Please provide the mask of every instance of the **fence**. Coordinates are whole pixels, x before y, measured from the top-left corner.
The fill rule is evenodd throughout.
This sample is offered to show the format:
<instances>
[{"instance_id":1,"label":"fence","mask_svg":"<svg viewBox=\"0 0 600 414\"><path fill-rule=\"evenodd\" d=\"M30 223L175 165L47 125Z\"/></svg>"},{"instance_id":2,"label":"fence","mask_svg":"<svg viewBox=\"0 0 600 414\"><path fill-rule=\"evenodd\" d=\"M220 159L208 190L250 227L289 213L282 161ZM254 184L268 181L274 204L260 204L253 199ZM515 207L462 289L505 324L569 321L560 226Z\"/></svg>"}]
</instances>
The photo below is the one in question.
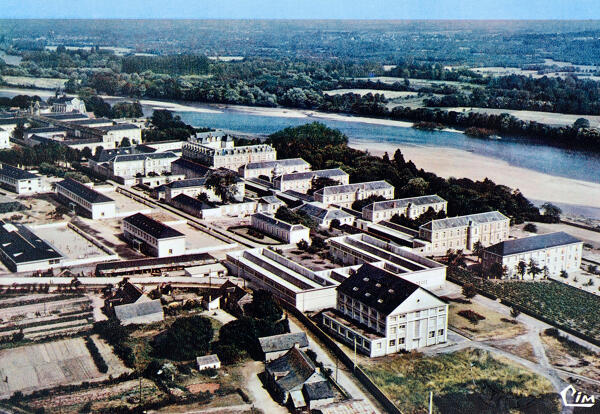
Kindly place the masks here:
<instances>
[{"instance_id":1,"label":"fence","mask_svg":"<svg viewBox=\"0 0 600 414\"><path fill-rule=\"evenodd\" d=\"M352 360L331 338L303 313L288 303L281 301L280 304L284 307L300 321L333 353L348 369L353 370L354 375L360 382L371 394L386 410L386 412L393 414L402 414L400 410L394 404L372 381L364 371L359 367L354 365Z\"/></svg>"}]
</instances>

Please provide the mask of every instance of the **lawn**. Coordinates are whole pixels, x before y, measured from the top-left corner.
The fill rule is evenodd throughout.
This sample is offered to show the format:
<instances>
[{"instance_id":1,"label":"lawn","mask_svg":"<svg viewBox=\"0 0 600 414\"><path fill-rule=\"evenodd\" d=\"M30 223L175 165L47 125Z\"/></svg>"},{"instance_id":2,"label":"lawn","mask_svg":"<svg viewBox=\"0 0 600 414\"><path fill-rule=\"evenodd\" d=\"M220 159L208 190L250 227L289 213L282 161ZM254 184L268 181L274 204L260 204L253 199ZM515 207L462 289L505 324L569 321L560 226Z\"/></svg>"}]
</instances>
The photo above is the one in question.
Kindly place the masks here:
<instances>
[{"instance_id":1,"label":"lawn","mask_svg":"<svg viewBox=\"0 0 600 414\"><path fill-rule=\"evenodd\" d=\"M558 397L549 381L510 361L501 357L492 356L489 352L475 349L468 349L457 352L426 357L416 353L390 356L363 363L363 368L372 379L395 403L403 413L425 413L427 409L429 391L434 391L434 413L508 413L507 405L515 408L514 412L559 413Z\"/></svg>"},{"instance_id":2,"label":"lawn","mask_svg":"<svg viewBox=\"0 0 600 414\"><path fill-rule=\"evenodd\" d=\"M525 332L525 327L519 323L511 323L512 319L506 316L475 303L467 304L455 303L451 303L449 307L449 317L448 322L450 326L457 329L466 336L474 340L503 339L513 337L521 334ZM474 324L462 316L458 315L459 311L470 310L486 318Z\"/></svg>"},{"instance_id":3,"label":"lawn","mask_svg":"<svg viewBox=\"0 0 600 414\"><path fill-rule=\"evenodd\" d=\"M462 283L473 283L478 290L486 292L496 297L507 300L554 322L561 327L572 329L593 338L600 338L600 297L575 288L569 287L559 282L547 281L496 281L482 279L463 269L448 268L448 279L457 280Z\"/></svg>"}]
</instances>

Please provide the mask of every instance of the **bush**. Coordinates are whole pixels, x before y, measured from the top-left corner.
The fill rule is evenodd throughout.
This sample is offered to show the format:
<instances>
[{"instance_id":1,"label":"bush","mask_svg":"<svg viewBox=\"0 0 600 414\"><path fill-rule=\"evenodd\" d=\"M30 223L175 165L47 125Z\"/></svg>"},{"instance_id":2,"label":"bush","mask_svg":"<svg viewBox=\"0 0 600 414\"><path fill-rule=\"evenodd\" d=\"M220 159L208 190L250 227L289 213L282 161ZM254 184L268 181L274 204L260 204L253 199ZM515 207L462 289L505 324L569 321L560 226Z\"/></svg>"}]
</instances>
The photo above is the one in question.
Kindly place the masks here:
<instances>
[{"instance_id":1,"label":"bush","mask_svg":"<svg viewBox=\"0 0 600 414\"><path fill-rule=\"evenodd\" d=\"M476 289L472 283L468 283L464 284L462 289L462 293L465 297L469 299L474 297L477 293Z\"/></svg>"},{"instance_id":2,"label":"bush","mask_svg":"<svg viewBox=\"0 0 600 414\"><path fill-rule=\"evenodd\" d=\"M101 373L105 373L108 371L108 367L103 357L100 353L95 343L90 337L85 337L85 343L87 348L91 355L94 362L98 369Z\"/></svg>"},{"instance_id":3,"label":"bush","mask_svg":"<svg viewBox=\"0 0 600 414\"><path fill-rule=\"evenodd\" d=\"M476 324L481 320L485 320L486 318L482 315L475 312L471 310L462 310L458 312L458 316L459 315L467 319L471 322L475 324Z\"/></svg>"},{"instance_id":4,"label":"bush","mask_svg":"<svg viewBox=\"0 0 600 414\"><path fill-rule=\"evenodd\" d=\"M517 308L513 307L512 309L511 307L511 311L510 313L513 318L515 318L519 316L521 312Z\"/></svg>"},{"instance_id":5,"label":"bush","mask_svg":"<svg viewBox=\"0 0 600 414\"><path fill-rule=\"evenodd\" d=\"M537 227L535 224L531 223L527 223L523 228L525 231L533 233L537 233Z\"/></svg>"},{"instance_id":6,"label":"bush","mask_svg":"<svg viewBox=\"0 0 600 414\"><path fill-rule=\"evenodd\" d=\"M198 315L176 319L163 336L157 337L153 346L158 353L170 359L181 360L189 360L194 358L199 355L203 355L207 353L211 341L213 337L213 329L210 319Z\"/></svg>"}]
</instances>

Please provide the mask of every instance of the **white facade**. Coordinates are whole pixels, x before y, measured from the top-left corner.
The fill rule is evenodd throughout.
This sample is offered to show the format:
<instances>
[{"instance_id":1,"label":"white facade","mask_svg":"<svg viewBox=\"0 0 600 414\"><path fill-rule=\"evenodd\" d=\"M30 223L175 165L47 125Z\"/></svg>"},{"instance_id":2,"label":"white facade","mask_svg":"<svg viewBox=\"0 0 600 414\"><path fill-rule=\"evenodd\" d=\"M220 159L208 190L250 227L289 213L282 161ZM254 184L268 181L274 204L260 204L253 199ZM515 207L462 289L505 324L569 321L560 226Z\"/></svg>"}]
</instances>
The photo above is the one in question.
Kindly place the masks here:
<instances>
[{"instance_id":1,"label":"white facade","mask_svg":"<svg viewBox=\"0 0 600 414\"><path fill-rule=\"evenodd\" d=\"M116 215L116 205L115 201L104 195L88 187L83 184L71 179L66 179L56 184L56 192L59 197L63 199L66 203L71 204L81 210L87 216L93 219L103 219L114 218Z\"/></svg>"},{"instance_id":2,"label":"white facade","mask_svg":"<svg viewBox=\"0 0 600 414\"><path fill-rule=\"evenodd\" d=\"M125 218L122 222L122 228L125 238L133 245L146 253L159 257L177 256L185 254L185 235L148 217L138 213L136 215Z\"/></svg>"},{"instance_id":3,"label":"white facade","mask_svg":"<svg viewBox=\"0 0 600 414\"><path fill-rule=\"evenodd\" d=\"M83 101L76 97L70 98L64 97L59 98L53 103L52 108L52 112L66 113L67 112L75 112L86 113L86 109L85 104Z\"/></svg>"},{"instance_id":4,"label":"white facade","mask_svg":"<svg viewBox=\"0 0 600 414\"><path fill-rule=\"evenodd\" d=\"M43 184L42 177L36 175L32 173L7 164L1 164L0 169L0 186L8 189L20 195L34 194L46 191Z\"/></svg>"},{"instance_id":5,"label":"white facade","mask_svg":"<svg viewBox=\"0 0 600 414\"><path fill-rule=\"evenodd\" d=\"M7 149L11 147L10 142L10 137L11 133L6 129L2 128L0 128L0 149Z\"/></svg>"},{"instance_id":6,"label":"white facade","mask_svg":"<svg viewBox=\"0 0 600 414\"><path fill-rule=\"evenodd\" d=\"M350 208L355 201L367 199L373 196L380 196L386 199L392 199L394 195L394 187L385 181L374 181L372 182L358 183L346 185L332 186L322 188L314 193L315 200L327 206L334 205Z\"/></svg>"},{"instance_id":7,"label":"white facade","mask_svg":"<svg viewBox=\"0 0 600 414\"><path fill-rule=\"evenodd\" d=\"M419 232L419 237L430 243L425 249L425 253L435 255L444 255L449 249L458 250L472 250L476 243L479 242L485 247L509 239L510 223L510 219L497 211L483 213L434 220L420 227Z\"/></svg>"},{"instance_id":8,"label":"white facade","mask_svg":"<svg viewBox=\"0 0 600 414\"><path fill-rule=\"evenodd\" d=\"M197 360L198 370L201 371L209 369L217 369L221 368L221 362L218 357L217 355L211 355L213 354L204 356L200 357L197 357Z\"/></svg>"},{"instance_id":9,"label":"white facade","mask_svg":"<svg viewBox=\"0 0 600 414\"><path fill-rule=\"evenodd\" d=\"M132 124L119 124L108 126L95 128L102 132L102 140L104 144L112 145L112 148L119 146L124 138L128 138L131 145L141 144L142 140L142 129Z\"/></svg>"},{"instance_id":10,"label":"white facade","mask_svg":"<svg viewBox=\"0 0 600 414\"><path fill-rule=\"evenodd\" d=\"M238 172L241 177L246 178L257 178L261 176L265 176L271 179L282 174L286 174L298 172L305 172L310 170L310 164L300 158L294 158L292 159L287 159L258 162L253 162L239 167Z\"/></svg>"},{"instance_id":11,"label":"white facade","mask_svg":"<svg viewBox=\"0 0 600 414\"><path fill-rule=\"evenodd\" d=\"M257 162L274 161L277 157L276 151L271 145L263 144L235 147L228 146L217 148L196 142L186 142L182 148L182 154L184 158L195 160L207 166L215 168L225 168L237 171L242 166L251 163Z\"/></svg>"},{"instance_id":12,"label":"white facade","mask_svg":"<svg viewBox=\"0 0 600 414\"><path fill-rule=\"evenodd\" d=\"M220 197L216 195L213 189L206 186L206 179L202 178L193 178L195 179L190 179L175 181L165 186L165 200L168 202L180 194L184 194L190 197L195 198L202 193L205 193L208 197L209 201L221 201ZM245 191L245 184L241 179L234 184L235 188L236 188L234 198L239 201L243 200Z\"/></svg>"},{"instance_id":13,"label":"white facade","mask_svg":"<svg viewBox=\"0 0 600 414\"><path fill-rule=\"evenodd\" d=\"M252 227L257 229L289 244L295 244L303 240L310 243L310 230L309 228L299 224L291 224L263 213L256 213L251 216L251 223Z\"/></svg>"},{"instance_id":14,"label":"white facade","mask_svg":"<svg viewBox=\"0 0 600 414\"><path fill-rule=\"evenodd\" d=\"M544 270L550 276L558 276L563 270L568 273L580 270L584 242L563 232L558 232L502 242L484 250L482 256L482 267L485 271L489 271L495 262L507 270L506 277L520 276L518 266L521 261L528 265L532 260L541 271L537 278L543 276ZM532 276L526 271L524 278L531 280Z\"/></svg>"},{"instance_id":15,"label":"white facade","mask_svg":"<svg viewBox=\"0 0 600 414\"><path fill-rule=\"evenodd\" d=\"M341 185L349 185L349 175L340 169L328 169L326 170L321 170L306 172L288 173L284 173L273 180L273 184L275 188L281 191L293 190L302 193L307 193L312 187L313 180L320 177L329 178L336 181Z\"/></svg>"},{"instance_id":16,"label":"white facade","mask_svg":"<svg viewBox=\"0 0 600 414\"><path fill-rule=\"evenodd\" d=\"M447 201L436 195L430 195L428 196L416 197L393 200L376 202L367 206L362 209L362 216L364 220L368 220L373 222L377 222L385 220L390 220L394 215L405 216L410 219L419 217L431 208L436 212L442 211L447 212Z\"/></svg>"}]
</instances>

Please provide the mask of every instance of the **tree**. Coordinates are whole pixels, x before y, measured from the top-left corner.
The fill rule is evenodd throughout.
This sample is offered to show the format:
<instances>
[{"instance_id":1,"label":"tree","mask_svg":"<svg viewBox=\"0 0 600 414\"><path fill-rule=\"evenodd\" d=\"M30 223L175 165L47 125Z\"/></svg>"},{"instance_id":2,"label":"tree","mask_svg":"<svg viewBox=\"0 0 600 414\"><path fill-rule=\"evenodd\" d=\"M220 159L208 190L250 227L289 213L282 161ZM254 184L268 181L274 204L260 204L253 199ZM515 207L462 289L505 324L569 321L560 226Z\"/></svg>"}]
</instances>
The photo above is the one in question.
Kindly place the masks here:
<instances>
[{"instance_id":1,"label":"tree","mask_svg":"<svg viewBox=\"0 0 600 414\"><path fill-rule=\"evenodd\" d=\"M537 227L535 224L531 223L527 223L523 228L523 230L529 232L533 233L537 233Z\"/></svg>"},{"instance_id":2,"label":"tree","mask_svg":"<svg viewBox=\"0 0 600 414\"><path fill-rule=\"evenodd\" d=\"M590 123L588 119L584 118L578 118L573 124L573 128L575 129L579 129L583 128L586 129L590 128Z\"/></svg>"},{"instance_id":3,"label":"tree","mask_svg":"<svg viewBox=\"0 0 600 414\"><path fill-rule=\"evenodd\" d=\"M329 177L314 177L311 182L311 187L309 191L308 190L308 194L312 194L316 191L325 187L331 186L335 186L340 184L340 182Z\"/></svg>"},{"instance_id":4,"label":"tree","mask_svg":"<svg viewBox=\"0 0 600 414\"><path fill-rule=\"evenodd\" d=\"M517 267L517 271L520 276L521 276L521 280L523 280L527 269L527 265L525 261L522 260L518 262Z\"/></svg>"},{"instance_id":5,"label":"tree","mask_svg":"<svg viewBox=\"0 0 600 414\"><path fill-rule=\"evenodd\" d=\"M549 270L548 266L545 265L542 269L543 278L546 279L548 278L549 274Z\"/></svg>"},{"instance_id":6,"label":"tree","mask_svg":"<svg viewBox=\"0 0 600 414\"><path fill-rule=\"evenodd\" d=\"M220 170L213 171L206 180L205 184L207 188L212 189L217 196L220 197L221 201L226 204L233 202L238 192L237 182L239 181L236 173L232 171L224 169L218 169Z\"/></svg>"},{"instance_id":7,"label":"tree","mask_svg":"<svg viewBox=\"0 0 600 414\"><path fill-rule=\"evenodd\" d=\"M245 312L250 316L261 319L265 319L272 322L275 322L281 319L283 315L283 310L275 300L271 292L262 289L255 292L253 296L253 300L245 307Z\"/></svg>"},{"instance_id":8,"label":"tree","mask_svg":"<svg viewBox=\"0 0 600 414\"><path fill-rule=\"evenodd\" d=\"M560 215L563 211L558 207L548 202L547 202L542 205L542 210L543 208L544 212L543 216L549 220L547 221L554 223L558 223L560 220Z\"/></svg>"},{"instance_id":9,"label":"tree","mask_svg":"<svg viewBox=\"0 0 600 414\"><path fill-rule=\"evenodd\" d=\"M462 288L462 293L466 298L470 299L476 296L477 292L473 284L471 283L465 283Z\"/></svg>"},{"instance_id":10,"label":"tree","mask_svg":"<svg viewBox=\"0 0 600 414\"><path fill-rule=\"evenodd\" d=\"M128 137L125 137L121 140L120 147L127 147L131 146L131 143Z\"/></svg>"},{"instance_id":11,"label":"tree","mask_svg":"<svg viewBox=\"0 0 600 414\"><path fill-rule=\"evenodd\" d=\"M213 338L213 329L210 319L198 315L176 319L166 332L162 335L156 338L154 346L156 351L160 354L166 357L177 360L188 360L193 359L198 356L206 354L209 348L209 344Z\"/></svg>"},{"instance_id":12,"label":"tree","mask_svg":"<svg viewBox=\"0 0 600 414\"><path fill-rule=\"evenodd\" d=\"M531 275L533 280L535 280L535 277L542 272L542 270L533 259L530 259L529 263L528 264L528 268L527 272Z\"/></svg>"},{"instance_id":13,"label":"tree","mask_svg":"<svg viewBox=\"0 0 600 414\"><path fill-rule=\"evenodd\" d=\"M484 248L481 242L479 241L477 241L473 246L473 252L480 260L483 253Z\"/></svg>"},{"instance_id":14,"label":"tree","mask_svg":"<svg viewBox=\"0 0 600 414\"><path fill-rule=\"evenodd\" d=\"M498 279L502 278L503 274L503 267L500 263L496 262L493 262L489 269L489 273L491 278Z\"/></svg>"},{"instance_id":15,"label":"tree","mask_svg":"<svg viewBox=\"0 0 600 414\"><path fill-rule=\"evenodd\" d=\"M564 271L566 270L561 270L560 273L560 277L567 279L569 277L568 272Z\"/></svg>"}]
</instances>

